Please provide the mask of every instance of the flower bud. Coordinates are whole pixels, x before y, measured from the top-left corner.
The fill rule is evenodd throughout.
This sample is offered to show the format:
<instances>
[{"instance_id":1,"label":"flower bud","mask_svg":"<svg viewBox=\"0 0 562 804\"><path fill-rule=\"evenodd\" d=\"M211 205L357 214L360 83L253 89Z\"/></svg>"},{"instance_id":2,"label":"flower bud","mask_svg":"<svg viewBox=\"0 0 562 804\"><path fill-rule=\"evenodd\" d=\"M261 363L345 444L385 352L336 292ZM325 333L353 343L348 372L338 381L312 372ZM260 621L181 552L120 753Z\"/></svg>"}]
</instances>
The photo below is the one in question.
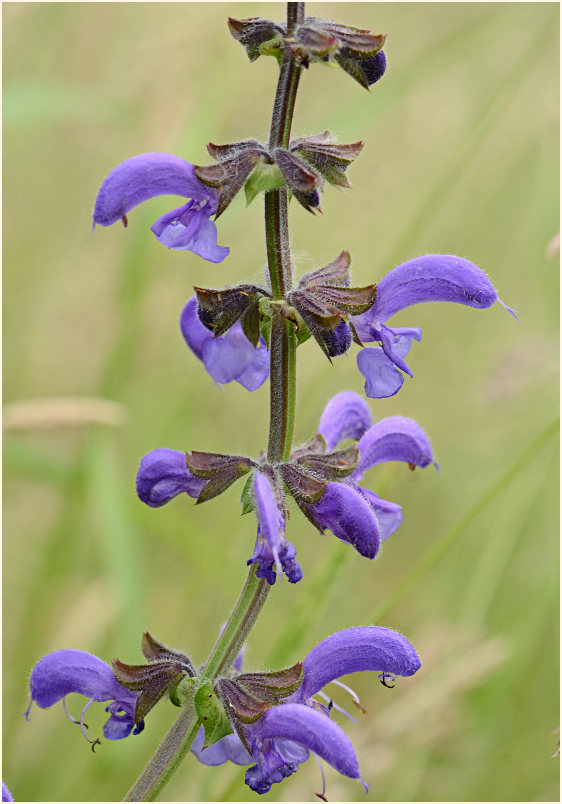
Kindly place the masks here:
<instances>
[{"instance_id":1,"label":"flower bud","mask_svg":"<svg viewBox=\"0 0 562 804\"><path fill-rule=\"evenodd\" d=\"M136 482L137 494L141 501L152 507L159 507L164 505L176 496L183 492L194 498L198 497L204 485L204 481L194 476L187 468L185 453L176 450L161 448L152 451L142 458L137 475Z\"/></svg>"}]
</instances>

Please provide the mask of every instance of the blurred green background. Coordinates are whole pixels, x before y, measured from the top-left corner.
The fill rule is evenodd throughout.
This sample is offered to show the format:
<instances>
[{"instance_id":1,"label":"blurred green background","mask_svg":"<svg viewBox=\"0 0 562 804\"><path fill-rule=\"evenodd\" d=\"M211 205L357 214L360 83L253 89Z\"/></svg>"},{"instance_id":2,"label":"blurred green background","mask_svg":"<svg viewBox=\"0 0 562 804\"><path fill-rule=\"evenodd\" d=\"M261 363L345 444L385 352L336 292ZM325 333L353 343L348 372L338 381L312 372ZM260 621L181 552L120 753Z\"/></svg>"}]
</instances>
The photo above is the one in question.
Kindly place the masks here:
<instances>
[{"instance_id":1,"label":"blurred green background","mask_svg":"<svg viewBox=\"0 0 562 804\"><path fill-rule=\"evenodd\" d=\"M372 784L366 801L558 801L556 746L558 718L558 266L546 250L558 229L558 109L559 7L548 3L315 3L307 11L388 34L386 77L368 94L339 70L315 67L303 75L293 130L298 135L332 129L344 143L365 139L364 153L348 172L355 188L345 194L328 187L317 218L291 204L292 243L299 273L327 263L344 248L352 251L355 284L370 284L406 258L437 251L468 257L488 272L504 301L519 310L518 324L498 305L484 312L453 305L425 305L399 314L392 323L423 327L424 341L411 349L413 373L397 396L371 404L375 418L401 414L415 418L429 432L442 473L386 464L371 472L371 487L404 506L404 523L373 564L328 534L320 537L295 510L287 529L305 574L299 586L277 583L247 646L247 668L288 666L335 629L376 622L405 632L423 657L423 671L389 691L367 674L349 678L369 712L358 725L343 723L357 750L364 779ZM267 443L268 387L250 394L238 384L218 389L181 340L177 319L194 286L261 280L265 265L261 200L246 209L242 193L219 221L219 243L231 246L231 256L217 267L187 252L165 251L148 229L155 218L175 205L155 198L130 214L128 230L117 225L91 234L90 218L97 188L110 169L129 156L148 151L174 152L195 163L209 163L204 144L267 136L278 67L272 58L251 63L227 32L226 16L285 16L280 3L4 3L4 402L6 406L4 444L4 775L17 800L119 800L153 752L177 712L163 702L152 712L143 735L90 750L58 705L24 720L29 670L44 653L67 646L138 663L143 629L203 662L241 587L256 533L253 520L239 517L239 488L198 509L186 496L157 511L137 501L133 481L141 455L159 446L257 454ZM311 340L299 352L297 442L313 434L325 402L340 389L363 390L353 351L330 366ZM165 792L167 801L256 799L234 766L206 769L189 756ZM275 801L313 801L322 784L313 759L268 795ZM361 787L327 767L329 800L365 800ZM45 397L89 397L116 402L118 407L53 404L48 411L18 404ZM105 715L100 705L89 710L90 733L99 734ZM336 701L348 706L344 691L333 690ZM82 702L68 699L75 716Z\"/></svg>"}]
</instances>

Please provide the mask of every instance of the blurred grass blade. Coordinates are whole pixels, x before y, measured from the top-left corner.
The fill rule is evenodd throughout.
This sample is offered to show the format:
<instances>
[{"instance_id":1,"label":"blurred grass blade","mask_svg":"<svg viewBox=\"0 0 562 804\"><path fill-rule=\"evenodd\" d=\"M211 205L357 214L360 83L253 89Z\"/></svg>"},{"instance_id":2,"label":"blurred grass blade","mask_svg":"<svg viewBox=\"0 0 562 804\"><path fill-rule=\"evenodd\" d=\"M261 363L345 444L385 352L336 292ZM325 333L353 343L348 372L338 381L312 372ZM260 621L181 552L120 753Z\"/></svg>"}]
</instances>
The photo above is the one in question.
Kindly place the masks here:
<instances>
[{"instance_id":1,"label":"blurred grass blade","mask_svg":"<svg viewBox=\"0 0 562 804\"><path fill-rule=\"evenodd\" d=\"M110 100L104 95L94 91L86 85L72 85L68 83L58 83L53 81L37 82L18 82L12 81L4 87L2 100L3 122L5 126L17 126L58 123L70 121L89 125L93 122L102 122L118 125L128 111L121 97L119 102Z\"/></svg>"},{"instance_id":2,"label":"blurred grass blade","mask_svg":"<svg viewBox=\"0 0 562 804\"><path fill-rule=\"evenodd\" d=\"M559 425L558 417L541 433L498 481L480 497L476 503L460 520L457 524L418 565L392 595L378 605L367 620L377 625L393 608L427 573L443 556L450 549L465 530L476 518L520 473L524 471L538 452L551 438L558 431Z\"/></svg>"},{"instance_id":3,"label":"blurred grass blade","mask_svg":"<svg viewBox=\"0 0 562 804\"><path fill-rule=\"evenodd\" d=\"M529 477L521 475L518 479L517 486L496 512L496 519L489 529L491 533L504 533L503 539L493 538L486 539L481 551L480 557L473 570L463 603L462 620L469 625L482 627L491 609L499 588L504 581L509 562L533 519L533 513L537 507L541 490L545 488L547 479L556 469L554 465L558 462L557 456L550 456Z\"/></svg>"},{"instance_id":4,"label":"blurred grass blade","mask_svg":"<svg viewBox=\"0 0 562 804\"><path fill-rule=\"evenodd\" d=\"M119 609L120 622L115 625L120 637L120 649L123 653L137 651L143 629L144 605L144 563L142 559L142 550L136 539L128 507L133 498L128 486L124 481L120 467L118 449L114 435L109 431L97 432L87 452L86 465L86 481L91 513L98 538L98 549L104 563L106 576L110 581ZM129 484L133 488L134 480Z\"/></svg>"},{"instance_id":5,"label":"blurred grass blade","mask_svg":"<svg viewBox=\"0 0 562 804\"><path fill-rule=\"evenodd\" d=\"M298 602L292 609L289 616L284 618L285 626L275 645L266 658L266 665L275 669L286 666L291 657L298 658L297 651L301 646L307 633L312 630L318 617L324 613L328 606L331 598L335 596L344 578L344 572L354 555L354 551L338 543L332 544L323 562L301 592Z\"/></svg>"}]
</instances>

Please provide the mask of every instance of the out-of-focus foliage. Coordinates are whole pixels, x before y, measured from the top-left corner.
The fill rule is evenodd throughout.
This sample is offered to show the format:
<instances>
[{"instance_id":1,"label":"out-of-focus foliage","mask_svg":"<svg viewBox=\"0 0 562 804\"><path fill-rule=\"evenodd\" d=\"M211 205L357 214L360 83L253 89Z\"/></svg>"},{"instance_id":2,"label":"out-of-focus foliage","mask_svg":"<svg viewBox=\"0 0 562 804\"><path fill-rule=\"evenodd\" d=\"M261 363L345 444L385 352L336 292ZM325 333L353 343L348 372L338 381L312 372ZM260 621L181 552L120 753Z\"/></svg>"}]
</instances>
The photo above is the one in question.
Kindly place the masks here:
<instances>
[{"instance_id":1,"label":"out-of-focus foliage","mask_svg":"<svg viewBox=\"0 0 562 804\"><path fill-rule=\"evenodd\" d=\"M411 349L414 376L396 397L371 404L375 417L402 414L416 418L431 436L441 474L391 465L372 471L372 487L404 505L404 523L373 564L329 536L322 537L294 510L288 530L306 576L297 587L278 582L247 647L248 668L292 664L331 631L368 622L382 610L381 623L407 634L424 660L422 671L390 692L366 675L351 679L370 714L344 726L358 750L363 777L372 784L367 800L557 800L556 736L558 721L557 395L558 266L546 250L558 227L558 6L546 3L316 4L314 13L387 33L388 72L368 95L339 71L316 66L303 75L294 128L296 135L332 129L344 143L365 139L365 151L350 170L352 192L326 191L316 220L293 203L290 211L296 264L301 274L350 249L357 286L375 281L394 265L416 255L438 251L466 256L488 272L505 302L519 310L518 325L499 305L482 312L451 305L425 305L392 322L423 326L424 340ZM266 137L278 66L273 58L251 63L226 31L227 15L284 17L281 3L12 3L4 6L4 403L48 397L91 397L94 401L65 417L49 408L47 427L34 419L4 433L4 777L17 800L119 800L159 742L177 712L163 702L153 711L142 735L99 747L95 756L59 706L24 719L29 669L45 652L70 647L138 663L143 629L202 662L242 585L256 530L251 515L240 518L237 490L197 509L186 496L157 511L146 508L134 496L134 477L141 455L159 446L257 455L267 440L268 386L250 395L240 386L217 389L181 339L177 318L194 285L260 280L265 264L261 201L246 209L240 194L219 222L219 242L231 246L231 256L216 267L189 253L167 251L153 238L148 225L169 208L169 199L156 199L131 213L127 231L119 225L90 234L90 217L97 188L109 170L129 155L166 150L205 164L205 143ZM297 440L309 437L329 396L343 389L362 391L353 350L330 367L312 340L299 349ZM240 768L205 768L189 757L166 791L168 800L247 800ZM312 800L321 783L313 760L268 796L275 800ZM329 800L364 800L361 787L328 770ZM96 398L118 403L117 416L96 411ZM101 732L102 712L88 711L91 735Z\"/></svg>"}]
</instances>

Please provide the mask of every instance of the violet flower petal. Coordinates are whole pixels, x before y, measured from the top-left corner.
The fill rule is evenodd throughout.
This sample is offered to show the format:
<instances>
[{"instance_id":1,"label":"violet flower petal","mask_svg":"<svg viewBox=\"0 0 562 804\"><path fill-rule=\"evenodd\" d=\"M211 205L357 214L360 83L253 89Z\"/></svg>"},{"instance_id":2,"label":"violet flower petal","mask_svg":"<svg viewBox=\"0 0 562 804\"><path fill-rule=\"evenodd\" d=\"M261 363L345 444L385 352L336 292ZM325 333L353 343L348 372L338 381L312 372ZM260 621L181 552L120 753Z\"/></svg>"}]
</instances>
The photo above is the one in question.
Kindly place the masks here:
<instances>
[{"instance_id":1,"label":"violet flower petal","mask_svg":"<svg viewBox=\"0 0 562 804\"><path fill-rule=\"evenodd\" d=\"M254 477L253 490L258 526L257 538L254 553L247 563L258 563L257 577L266 579L270 585L274 585L276 578L275 567L281 578L283 572L291 583L295 583L302 579L302 571L298 563L295 559L296 551L293 545L284 537L285 519L281 501L277 500L272 486L269 480L263 473L257 472Z\"/></svg>"},{"instance_id":2,"label":"violet flower petal","mask_svg":"<svg viewBox=\"0 0 562 804\"><path fill-rule=\"evenodd\" d=\"M272 552L278 551L285 525L284 516L275 498L271 484L268 478L262 472L257 472L254 478L253 489L259 530L261 535L268 543Z\"/></svg>"},{"instance_id":3,"label":"violet flower petal","mask_svg":"<svg viewBox=\"0 0 562 804\"><path fill-rule=\"evenodd\" d=\"M245 367L241 372L236 379L242 385L250 392L256 390L268 379L270 371L270 355L264 340L261 336L257 346L253 351Z\"/></svg>"},{"instance_id":4,"label":"violet flower petal","mask_svg":"<svg viewBox=\"0 0 562 804\"><path fill-rule=\"evenodd\" d=\"M406 327L392 328L382 324L378 329L370 325L372 336L363 340L369 341L380 339L383 346L363 349L358 353L357 364L360 371L366 379L365 392L369 398L387 398L396 394L403 384L405 378L397 371L396 365L411 376L413 376L411 371L403 359L408 353L413 340L421 341L421 328L417 327L411 328Z\"/></svg>"},{"instance_id":5,"label":"violet flower petal","mask_svg":"<svg viewBox=\"0 0 562 804\"><path fill-rule=\"evenodd\" d=\"M2 782L2 802L13 802L14 800L9 790L3 781Z\"/></svg>"},{"instance_id":6,"label":"violet flower petal","mask_svg":"<svg viewBox=\"0 0 562 804\"><path fill-rule=\"evenodd\" d=\"M180 451L164 448L160 448L150 452L142 458L137 475L136 482L137 494L140 500L151 507L160 507L164 505L176 496L183 492L194 498L198 497L206 481L196 477L188 470L186 463L186 454Z\"/></svg>"},{"instance_id":7,"label":"violet flower petal","mask_svg":"<svg viewBox=\"0 0 562 804\"><path fill-rule=\"evenodd\" d=\"M197 299L195 295L185 304L180 317L180 327L182 335L186 343L200 361L202 359L204 344L213 336L205 326L200 321L197 311Z\"/></svg>"},{"instance_id":8,"label":"violet flower petal","mask_svg":"<svg viewBox=\"0 0 562 804\"><path fill-rule=\"evenodd\" d=\"M159 241L168 248L176 250L189 250L207 260L216 263L221 262L229 253L229 248L217 245L218 234L216 224L208 219L213 212L213 205L211 201L196 201L192 200L183 206L162 216L152 225L151 229Z\"/></svg>"},{"instance_id":9,"label":"violet flower petal","mask_svg":"<svg viewBox=\"0 0 562 804\"><path fill-rule=\"evenodd\" d=\"M392 361L388 358L380 347L368 347L360 350L357 355L357 365L360 372L365 378L365 393L367 397L378 399L391 397L399 391L404 382L404 377L395 367Z\"/></svg>"},{"instance_id":10,"label":"violet flower petal","mask_svg":"<svg viewBox=\"0 0 562 804\"><path fill-rule=\"evenodd\" d=\"M253 347L243 332L241 325L238 321L223 335L217 338L201 323L197 311L197 299L193 296L185 305L180 318L180 328L187 345L204 364L207 371L217 383L228 383L235 380L251 391L261 386L269 376L269 353L262 337L257 348Z\"/></svg>"},{"instance_id":11,"label":"violet flower petal","mask_svg":"<svg viewBox=\"0 0 562 804\"><path fill-rule=\"evenodd\" d=\"M42 708L48 708L69 694L74 692L85 696L94 701L113 701L105 710L110 712L110 717L104 727L104 733L107 738L112 740L125 738L130 734L133 726L137 695L120 684L115 678L111 667L96 656L80 650L67 649L53 652L42 658L32 670L30 681L30 689L32 701ZM139 723L133 733L138 734L144 727L144 723Z\"/></svg>"},{"instance_id":12,"label":"violet flower petal","mask_svg":"<svg viewBox=\"0 0 562 804\"><path fill-rule=\"evenodd\" d=\"M218 384L227 384L233 381L246 369L249 359L253 353L254 348L247 339L241 329L241 325L237 322L225 334L215 339L211 333L202 348L202 360L207 371Z\"/></svg>"},{"instance_id":13,"label":"violet flower petal","mask_svg":"<svg viewBox=\"0 0 562 804\"><path fill-rule=\"evenodd\" d=\"M123 709L120 702L114 702L105 709L111 713L110 719L103 725L103 732L106 739L115 740L126 738L130 734L132 726L132 715L134 715L134 707L128 711ZM139 734L144 728L144 721L142 721L135 727L134 734Z\"/></svg>"},{"instance_id":14,"label":"violet flower petal","mask_svg":"<svg viewBox=\"0 0 562 804\"><path fill-rule=\"evenodd\" d=\"M286 762L300 764L308 760L309 756L309 752L307 748L294 741L276 738L275 743L277 749Z\"/></svg>"},{"instance_id":15,"label":"violet flower petal","mask_svg":"<svg viewBox=\"0 0 562 804\"><path fill-rule=\"evenodd\" d=\"M391 461L403 461L423 468L432 463L436 466L428 437L421 427L412 419L403 417L388 417L373 425L364 435L357 444L359 452L359 463L352 475L353 480L360 480L364 472L379 463Z\"/></svg>"},{"instance_id":16,"label":"violet flower petal","mask_svg":"<svg viewBox=\"0 0 562 804\"><path fill-rule=\"evenodd\" d=\"M93 216L94 224L109 226L122 218L134 207L151 198L162 195L175 195L198 200L212 199L215 213L217 206L217 192L201 183L195 175L192 165L179 157L164 153L154 152L135 156L119 164L105 179L97 195Z\"/></svg>"},{"instance_id":17,"label":"violet flower petal","mask_svg":"<svg viewBox=\"0 0 562 804\"><path fill-rule=\"evenodd\" d=\"M72 692L78 693L96 701L119 700L135 703L137 696L119 683L115 678L112 669L106 662L87 652L73 649L57 650L46 655L33 668L30 680L31 699L42 708L48 708Z\"/></svg>"},{"instance_id":18,"label":"violet flower petal","mask_svg":"<svg viewBox=\"0 0 562 804\"><path fill-rule=\"evenodd\" d=\"M368 500L375 512L379 528L380 538L383 541L390 537L401 525L403 519L401 506L395 503L382 499L370 489L361 488L361 491Z\"/></svg>"},{"instance_id":19,"label":"violet flower petal","mask_svg":"<svg viewBox=\"0 0 562 804\"><path fill-rule=\"evenodd\" d=\"M377 297L373 306L364 313L352 319L361 339L366 326L373 322L385 322L398 311L419 303L426 302L446 301L482 309L492 306L498 298L496 291L489 279L476 265L466 259L449 255L434 254L415 258L398 266L385 275L377 285Z\"/></svg>"},{"instance_id":20,"label":"violet flower petal","mask_svg":"<svg viewBox=\"0 0 562 804\"><path fill-rule=\"evenodd\" d=\"M298 743L316 754L330 764L342 775L361 780L358 763L352 744L341 728L325 714L305 705L290 703L268 709L251 729L257 741L280 738Z\"/></svg>"},{"instance_id":21,"label":"violet flower petal","mask_svg":"<svg viewBox=\"0 0 562 804\"><path fill-rule=\"evenodd\" d=\"M238 765L248 765L252 763L253 759L244 746L236 733L228 735L207 748L203 750L204 738L204 729L201 727L192 745L191 751L201 763L210 766L215 766L223 764L228 761Z\"/></svg>"},{"instance_id":22,"label":"violet flower petal","mask_svg":"<svg viewBox=\"0 0 562 804\"><path fill-rule=\"evenodd\" d=\"M303 680L298 692L302 700L309 699L329 683L345 675L362 671L371 671L389 673L399 676L411 676L420 668L421 662L411 643L402 635L390 629L377 626L365 626L347 629L331 635L318 644L303 661Z\"/></svg>"},{"instance_id":23,"label":"violet flower petal","mask_svg":"<svg viewBox=\"0 0 562 804\"><path fill-rule=\"evenodd\" d=\"M320 420L318 431L326 441L328 450L333 450L342 440L350 438L357 441L371 425L372 421L370 411L364 400L358 395L350 391L344 391L336 395L327 403Z\"/></svg>"},{"instance_id":24,"label":"violet flower petal","mask_svg":"<svg viewBox=\"0 0 562 804\"><path fill-rule=\"evenodd\" d=\"M309 509L314 519L324 528L329 528L336 537L353 545L362 556L373 559L379 550L380 538L379 529L375 513L369 503L358 490L351 485L346 483L333 482L327 484L323 494L319 501L309 505Z\"/></svg>"}]
</instances>

